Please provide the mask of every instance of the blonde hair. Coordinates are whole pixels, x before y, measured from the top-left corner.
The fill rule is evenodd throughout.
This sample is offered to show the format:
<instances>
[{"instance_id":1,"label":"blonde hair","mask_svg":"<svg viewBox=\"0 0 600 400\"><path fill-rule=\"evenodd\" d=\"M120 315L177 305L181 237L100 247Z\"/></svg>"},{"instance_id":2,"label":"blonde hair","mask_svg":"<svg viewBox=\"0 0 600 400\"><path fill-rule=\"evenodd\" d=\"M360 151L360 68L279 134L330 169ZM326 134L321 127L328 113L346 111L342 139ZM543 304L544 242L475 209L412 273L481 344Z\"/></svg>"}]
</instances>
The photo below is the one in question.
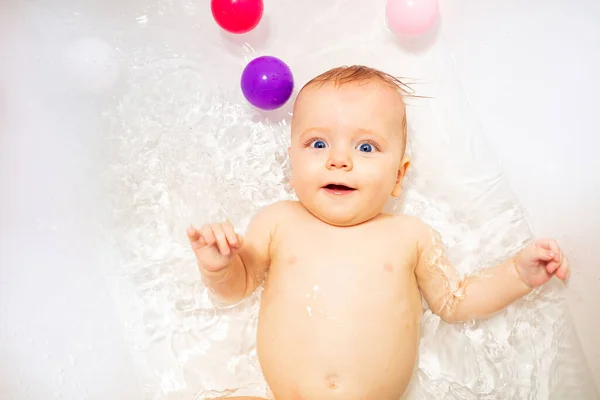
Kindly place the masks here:
<instances>
[{"instance_id":1,"label":"blonde hair","mask_svg":"<svg viewBox=\"0 0 600 400\"><path fill-rule=\"evenodd\" d=\"M316 86L322 86L326 84L333 84L336 88L349 83L354 83L374 81L378 81L398 92L401 97L412 97L414 92L410 87L398 78L377 69L361 65L353 65L351 66L342 66L331 69L313 78L303 86L298 95L299 96L307 87ZM404 143L403 155L406 148L407 126L407 122L406 113L404 113L401 126Z\"/></svg>"}]
</instances>

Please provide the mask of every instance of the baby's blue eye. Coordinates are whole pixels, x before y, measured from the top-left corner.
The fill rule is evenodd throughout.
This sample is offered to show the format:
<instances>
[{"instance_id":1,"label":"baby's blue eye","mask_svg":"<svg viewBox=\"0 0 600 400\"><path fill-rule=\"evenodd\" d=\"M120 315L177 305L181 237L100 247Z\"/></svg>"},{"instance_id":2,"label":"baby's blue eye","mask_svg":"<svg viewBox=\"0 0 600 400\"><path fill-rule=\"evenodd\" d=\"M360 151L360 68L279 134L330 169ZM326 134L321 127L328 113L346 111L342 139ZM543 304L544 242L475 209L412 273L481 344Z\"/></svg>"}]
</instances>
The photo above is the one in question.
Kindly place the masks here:
<instances>
[{"instance_id":1,"label":"baby's blue eye","mask_svg":"<svg viewBox=\"0 0 600 400\"><path fill-rule=\"evenodd\" d=\"M372 145L369 143L363 143L359 145L359 151L364 152L371 152L374 150L373 145Z\"/></svg>"},{"instance_id":2,"label":"baby's blue eye","mask_svg":"<svg viewBox=\"0 0 600 400\"><path fill-rule=\"evenodd\" d=\"M317 141L312 142L311 147L318 149L321 149L326 148L326 144L324 141L320 140L315 140Z\"/></svg>"}]
</instances>

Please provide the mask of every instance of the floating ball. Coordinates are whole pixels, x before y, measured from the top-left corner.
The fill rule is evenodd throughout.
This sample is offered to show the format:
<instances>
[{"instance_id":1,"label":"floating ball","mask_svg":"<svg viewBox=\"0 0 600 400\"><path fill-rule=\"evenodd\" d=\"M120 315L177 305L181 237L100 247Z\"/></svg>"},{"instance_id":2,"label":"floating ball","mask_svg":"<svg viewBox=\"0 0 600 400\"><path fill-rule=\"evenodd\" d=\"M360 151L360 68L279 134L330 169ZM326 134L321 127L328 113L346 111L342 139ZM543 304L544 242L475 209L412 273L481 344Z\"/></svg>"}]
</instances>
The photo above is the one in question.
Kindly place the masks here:
<instances>
[{"instance_id":1,"label":"floating ball","mask_svg":"<svg viewBox=\"0 0 600 400\"><path fill-rule=\"evenodd\" d=\"M119 77L119 61L115 50L106 42L98 38L92 37L85 37L75 41L66 49L65 60L67 69L78 87L83 91L94 94L99 94L107 90L113 86Z\"/></svg>"},{"instance_id":2,"label":"floating ball","mask_svg":"<svg viewBox=\"0 0 600 400\"><path fill-rule=\"evenodd\" d=\"M282 106L288 101L292 94L294 86L294 81L292 73L289 67L282 61L276 57L268 56L263 56L255 59L248 63L242 74L241 81L241 89L246 99L253 105L258 108L265 110L273 110Z\"/></svg>"},{"instance_id":3,"label":"floating ball","mask_svg":"<svg viewBox=\"0 0 600 400\"><path fill-rule=\"evenodd\" d=\"M439 5L438 0L387 0L386 9L386 15L389 28L395 33L399 35L415 36L423 34L431 28L435 23L438 17L439 11Z\"/></svg>"},{"instance_id":4,"label":"floating ball","mask_svg":"<svg viewBox=\"0 0 600 400\"><path fill-rule=\"evenodd\" d=\"M241 34L250 31L256 27L262 18L264 7L262 0L211 0L211 9L214 19L221 28L229 32L236 34Z\"/></svg>"}]
</instances>

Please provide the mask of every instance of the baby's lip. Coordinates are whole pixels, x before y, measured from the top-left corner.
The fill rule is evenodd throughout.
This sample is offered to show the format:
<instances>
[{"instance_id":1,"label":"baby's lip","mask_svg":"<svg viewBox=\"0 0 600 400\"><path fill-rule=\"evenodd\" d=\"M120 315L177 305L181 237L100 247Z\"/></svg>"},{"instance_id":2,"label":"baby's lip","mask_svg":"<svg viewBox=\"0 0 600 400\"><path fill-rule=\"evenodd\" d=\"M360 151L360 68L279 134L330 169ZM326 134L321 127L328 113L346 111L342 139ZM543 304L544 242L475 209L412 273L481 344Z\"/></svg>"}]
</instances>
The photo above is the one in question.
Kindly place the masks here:
<instances>
[{"instance_id":1,"label":"baby's lip","mask_svg":"<svg viewBox=\"0 0 600 400\"><path fill-rule=\"evenodd\" d=\"M355 190L357 189L345 183L341 182L333 182L327 184L323 186L323 188L333 190L347 190L345 191L351 190Z\"/></svg>"}]
</instances>

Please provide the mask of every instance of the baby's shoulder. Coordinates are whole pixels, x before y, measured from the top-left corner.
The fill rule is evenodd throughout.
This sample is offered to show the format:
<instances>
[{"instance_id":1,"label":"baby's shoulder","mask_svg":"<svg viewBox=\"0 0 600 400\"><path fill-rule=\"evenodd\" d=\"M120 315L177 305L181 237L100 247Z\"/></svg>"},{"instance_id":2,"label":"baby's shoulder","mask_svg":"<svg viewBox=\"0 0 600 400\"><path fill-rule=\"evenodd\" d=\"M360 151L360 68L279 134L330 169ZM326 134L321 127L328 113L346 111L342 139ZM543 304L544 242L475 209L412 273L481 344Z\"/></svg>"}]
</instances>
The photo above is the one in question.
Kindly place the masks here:
<instances>
[{"instance_id":1,"label":"baby's shoulder","mask_svg":"<svg viewBox=\"0 0 600 400\"><path fill-rule=\"evenodd\" d=\"M405 237L419 241L425 236L429 236L433 230L432 227L419 218L414 216L402 214L392 214L391 219L394 229L399 231L405 233Z\"/></svg>"},{"instance_id":2,"label":"baby's shoulder","mask_svg":"<svg viewBox=\"0 0 600 400\"><path fill-rule=\"evenodd\" d=\"M421 229L427 225L422 220L417 217L409 215L403 214L388 214L388 216L394 225L405 228Z\"/></svg>"},{"instance_id":3,"label":"baby's shoulder","mask_svg":"<svg viewBox=\"0 0 600 400\"><path fill-rule=\"evenodd\" d=\"M269 224L276 224L280 221L284 220L289 217L295 212L298 205L297 202L289 200L284 200L280 201L277 201L261 208L257 212L254 217L255 220L259 220Z\"/></svg>"},{"instance_id":4,"label":"baby's shoulder","mask_svg":"<svg viewBox=\"0 0 600 400\"><path fill-rule=\"evenodd\" d=\"M299 203L297 201L289 200L281 200L272 203L262 208L259 212L272 215L284 215L288 213L294 212L297 207Z\"/></svg>"},{"instance_id":5,"label":"baby's shoulder","mask_svg":"<svg viewBox=\"0 0 600 400\"><path fill-rule=\"evenodd\" d=\"M252 217L246 231L246 236L250 238L258 237L259 238L271 238L276 231L281 222L289 219L289 215L291 215L293 205L292 202L286 201L278 201L262 207L252 216Z\"/></svg>"}]
</instances>

